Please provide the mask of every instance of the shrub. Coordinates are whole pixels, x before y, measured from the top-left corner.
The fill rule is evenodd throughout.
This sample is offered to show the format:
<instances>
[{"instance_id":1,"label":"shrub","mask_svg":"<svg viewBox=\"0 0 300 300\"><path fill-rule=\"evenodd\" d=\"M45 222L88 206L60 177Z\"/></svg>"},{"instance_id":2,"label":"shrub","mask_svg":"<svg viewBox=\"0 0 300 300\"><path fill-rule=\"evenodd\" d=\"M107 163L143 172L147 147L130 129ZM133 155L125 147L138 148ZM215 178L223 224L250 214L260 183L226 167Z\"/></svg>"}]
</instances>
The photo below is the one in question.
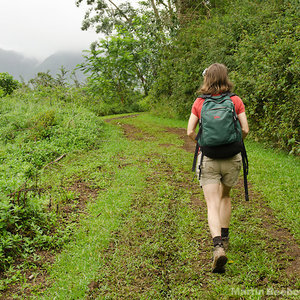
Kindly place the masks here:
<instances>
[{"instance_id":1,"label":"shrub","mask_svg":"<svg viewBox=\"0 0 300 300\"><path fill-rule=\"evenodd\" d=\"M53 91L47 93L28 90L0 99L0 197L0 272L7 269L16 258L25 257L34 252L37 248L46 249L59 246L69 236L63 232L67 229L61 229L57 222L58 216L54 213L48 212L44 207L45 195L39 195L39 191L36 187L36 182L42 168L50 162L66 153L68 154L77 151L89 150L100 146L101 142L103 122L93 113L87 109L77 104L60 100Z\"/></svg>"},{"instance_id":2,"label":"shrub","mask_svg":"<svg viewBox=\"0 0 300 300\"><path fill-rule=\"evenodd\" d=\"M55 125L55 111L53 110L46 110L48 111L38 113L37 115L32 118L29 122L29 126L32 126L31 134L31 138L35 139L34 140L46 138L48 137L49 139L51 132L51 127Z\"/></svg>"},{"instance_id":3,"label":"shrub","mask_svg":"<svg viewBox=\"0 0 300 300\"><path fill-rule=\"evenodd\" d=\"M20 83L16 80L13 79L13 76L12 76L7 73L0 73L0 97L12 94L12 92L20 86Z\"/></svg>"}]
</instances>

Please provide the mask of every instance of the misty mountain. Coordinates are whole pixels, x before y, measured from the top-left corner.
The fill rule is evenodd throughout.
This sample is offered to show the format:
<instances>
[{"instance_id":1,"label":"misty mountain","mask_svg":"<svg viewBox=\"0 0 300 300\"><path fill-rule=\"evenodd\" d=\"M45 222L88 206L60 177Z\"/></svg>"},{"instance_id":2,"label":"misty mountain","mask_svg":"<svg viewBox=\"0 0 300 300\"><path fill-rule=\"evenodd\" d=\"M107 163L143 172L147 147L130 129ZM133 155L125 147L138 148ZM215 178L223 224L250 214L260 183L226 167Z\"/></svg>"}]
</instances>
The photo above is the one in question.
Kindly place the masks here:
<instances>
[{"instance_id":1,"label":"misty mountain","mask_svg":"<svg viewBox=\"0 0 300 300\"><path fill-rule=\"evenodd\" d=\"M31 77L34 73L34 69L38 64L38 60L37 60L33 58L27 58L21 54L13 51L9 51L1 49L0 50L0 73L5 72L6 72L13 76L15 79L20 80L20 76L23 76L25 78Z\"/></svg>"},{"instance_id":2,"label":"misty mountain","mask_svg":"<svg viewBox=\"0 0 300 300\"><path fill-rule=\"evenodd\" d=\"M34 69L36 75L39 72L45 72L50 71L50 74L55 77L59 72L60 74L60 68L63 66L69 73L68 75L70 76L72 71L76 68L76 66L84 61L84 59L81 54L82 53L68 52L59 52L52 55L47 58L41 63L37 65ZM78 80L82 81L85 79L85 75L79 70L76 70L76 75L78 79Z\"/></svg>"},{"instance_id":3,"label":"misty mountain","mask_svg":"<svg viewBox=\"0 0 300 300\"><path fill-rule=\"evenodd\" d=\"M35 77L38 72L45 72L49 71L50 74L55 77L60 71L61 66L64 66L68 72L67 77L71 75L72 70L74 70L78 64L82 63L84 60L81 53L71 52L58 52L50 56L40 63L36 58L30 58L26 57L20 53L13 51L9 51L0 49L0 73L6 72L13 76L17 80L21 81L22 77L26 82L30 79ZM76 76L79 81L85 81L85 75L80 70L76 70Z\"/></svg>"}]
</instances>

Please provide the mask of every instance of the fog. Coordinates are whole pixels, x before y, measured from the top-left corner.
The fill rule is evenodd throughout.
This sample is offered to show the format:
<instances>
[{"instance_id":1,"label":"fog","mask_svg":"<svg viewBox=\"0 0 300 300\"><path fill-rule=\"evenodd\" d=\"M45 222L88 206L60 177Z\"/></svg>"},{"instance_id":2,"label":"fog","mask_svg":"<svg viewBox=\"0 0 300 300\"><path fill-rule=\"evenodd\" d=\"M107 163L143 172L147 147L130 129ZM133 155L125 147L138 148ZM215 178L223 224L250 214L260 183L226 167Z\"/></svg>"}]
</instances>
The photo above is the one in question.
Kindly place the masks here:
<instances>
[{"instance_id":1,"label":"fog","mask_svg":"<svg viewBox=\"0 0 300 300\"><path fill-rule=\"evenodd\" d=\"M58 51L72 51L77 52L88 48L91 43L100 37L92 29L88 31L82 31L81 26L87 6L76 7L75 0L4 0L0 0L0 49L11 50L22 53L30 57L34 57L41 60Z\"/></svg>"}]
</instances>

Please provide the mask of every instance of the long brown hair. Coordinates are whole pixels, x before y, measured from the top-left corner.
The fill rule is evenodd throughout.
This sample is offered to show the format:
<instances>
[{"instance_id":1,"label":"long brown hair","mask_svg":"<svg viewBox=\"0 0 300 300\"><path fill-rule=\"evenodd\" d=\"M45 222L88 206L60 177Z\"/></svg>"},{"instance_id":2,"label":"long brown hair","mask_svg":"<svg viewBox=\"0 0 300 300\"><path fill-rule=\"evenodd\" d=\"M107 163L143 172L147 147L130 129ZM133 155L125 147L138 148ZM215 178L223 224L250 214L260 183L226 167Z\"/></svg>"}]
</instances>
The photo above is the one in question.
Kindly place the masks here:
<instances>
[{"instance_id":1,"label":"long brown hair","mask_svg":"<svg viewBox=\"0 0 300 300\"><path fill-rule=\"evenodd\" d=\"M205 94L218 94L227 92L231 92L233 88L233 84L230 81L228 77L228 73L227 68L224 64L214 63L205 70L203 76L204 74L204 81L202 85L198 91L198 93Z\"/></svg>"}]
</instances>

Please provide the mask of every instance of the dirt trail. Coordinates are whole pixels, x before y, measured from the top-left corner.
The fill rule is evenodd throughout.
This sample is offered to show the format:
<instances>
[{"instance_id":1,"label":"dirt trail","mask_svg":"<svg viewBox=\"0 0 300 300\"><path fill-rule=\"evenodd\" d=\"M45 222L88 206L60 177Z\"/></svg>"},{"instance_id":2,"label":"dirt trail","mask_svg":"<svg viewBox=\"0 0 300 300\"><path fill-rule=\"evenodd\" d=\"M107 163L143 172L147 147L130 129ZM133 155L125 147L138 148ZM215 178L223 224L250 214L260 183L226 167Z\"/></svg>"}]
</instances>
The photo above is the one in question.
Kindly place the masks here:
<instances>
[{"instance_id":1,"label":"dirt trail","mask_svg":"<svg viewBox=\"0 0 300 300\"><path fill-rule=\"evenodd\" d=\"M109 246L104 254L106 265L101 269L102 279L90 282L87 299L94 299L98 297L103 297L125 299L137 299L137 297L151 292L155 285L157 294L153 299L167 298L174 287L174 282L179 281L188 284L191 280L189 272L184 271L186 264L193 270L193 274L202 274L210 272L210 263L207 258L207 249L210 249L210 240L204 238L197 242L202 245L197 250L197 257L187 262L178 262L181 250L176 242L176 234L178 229L177 216L180 205L176 196L171 196L166 214L165 210L156 220L159 202L156 188L159 181L167 178L168 185L172 186L175 191L178 187L197 191L192 196L191 208L198 209L201 218L205 219L205 203L198 200L198 183L191 180L191 174L186 174L179 179L173 179L172 175L174 171L169 163L161 158L160 154L151 153L151 157L144 158L148 165L153 165L152 172L146 177L146 187L142 195L137 195L132 205L133 216L115 233ZM143 132L132 124L125 124L120 121L116 124L122 127L125 136L132 141L155 139L155 137ZM164 131L180 134L184 138L182 129L165 128ZM183 149L189 151L195 146L186 138ZM145 254L143 250L148 243L153 244L153 249ZM161 144L162 147L175 146L171 144ZM159 165L154 164L156 159L160 160ZM199 280L197 275L193 280ZM151 226L147 229L149 222ZM194 238L192 233L190 239ZM164 197L169 197L165 193ZM146 215L148 220L144 220ZM203 281L202 286L206 286Z\"/></svg>"},{"instance_id":2,"label":"dirt trail","mask_svg":"<svg viewBox=\"0 0 300 300\"><path fill-rule=\"evenodd\" d=\"M268 250L278 254L278 262L281 267L281 272L286 273L292 286L296 282L300 276L300 248L294 238L290 231L286 228L278 226L278 221L275 216L273 211L265 202L261 194L253 190L250 182L249 185L249 191L250 205L254 206L256 212L256 216L263 220L262 225L266 234L265 238L269 244ZM194 153L195 149L195 144L186 134L186 129L180 128L170 128L166 127L164 131L177 135L184 141L184 145L182 147L186 152ZM191 202L195 208L202 206L204 209L204 203L200 200L199 195L200 193L198 184L195 184L196 179L193 183L185 181L186 188L195 191L191 197ZM138 129L132 125L125 124L121 124L125 134L129 139L134 139L139 129ZM236 187L238 196L237 199L244 199L244 188L243 181L241 178ZM169 144L159 146L169 147ZM263 283L266 283L262 277ZM245 202L240 204L245 205Z\"/></svg>"}]
</instances>

